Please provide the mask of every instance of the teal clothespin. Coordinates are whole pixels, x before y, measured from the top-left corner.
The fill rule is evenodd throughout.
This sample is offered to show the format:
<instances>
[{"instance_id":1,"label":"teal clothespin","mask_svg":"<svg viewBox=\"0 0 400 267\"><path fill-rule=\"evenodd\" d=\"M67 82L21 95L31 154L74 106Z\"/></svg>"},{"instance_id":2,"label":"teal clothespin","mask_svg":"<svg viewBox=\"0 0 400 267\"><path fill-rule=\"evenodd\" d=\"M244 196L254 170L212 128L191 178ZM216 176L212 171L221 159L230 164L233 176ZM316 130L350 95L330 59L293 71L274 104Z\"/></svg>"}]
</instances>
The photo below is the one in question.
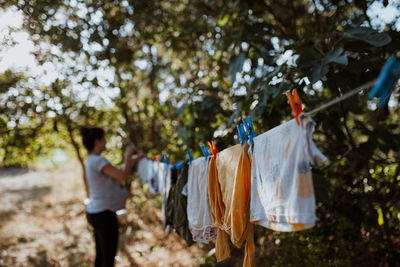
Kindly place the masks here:
<instances>
[{"instance_id":1,"label":"teal clothespin","mask_svg":"<svg viewBox=\"0 0 400 267\"><path fill-rule=\"evenodd\" d=\"M164 156L164 163L168 164L169 165L170 164L168 156Z\"/></svg>"},{"instance_id":2,"label":"teal clothespin","mask_svg":"<svg viewBox=\"0 0 400 267\"><path fill-rule=\"evenodd\" d=\"M251 133L251 135L253 138L257 136L256 135L255 133L253 124L251 116L248 116L248 121Z\"/></svg>"},{"instance_id":3,"label":"teal clothespin","mask_svg":"<svg viewBox=\"0 0 400 267\"><path fill-rule=\"evenodd\" d=\"M244 124L240 124L240 128L242 133L242 137L244 142L248 141L248 135L247 135L245 130L245 126Z\"/></svg>"},{"instance_id":4,"label":"teal clothespin","mask_svg":"<svg viewBox=\"0 0 400 267\"><path fill-rule=\"evenodd\" d=\"M250 138L251 144L253 144L253 140L252 127L250 127L250 125L244 117L243 120L242 118L243 124L246 129L249 140ZM248 140L247 138L246 142Z\"/></svg>"},{"instance_id":5,"label":"teal clothespin","mask_svg":"<svg viewBox=\"0 0 400 267\"><path fill-rule=\"evenodd\" d=\"M179 168L183 167L183 161L177 161L179 162L175 163L175 169L181 169Z\"/></svg>"},{"instance_id":6,"label":"teal clothespin","mask_svg":"<svg viewBox=\"0 0 400 267\"><path fill-rule=\"evenodd\" d=\"M205 144L203 144L204 149L206 156L207 159L210 155L211 157L211 155L208 150Z\"/></svg>"},{"instance_id":7,"label":"teal clothespin","mask_svg":"<svg viewBox=\"0 0 400 267\"><path fill-rule=\"evenodd\" d=\"M171 167L170 165L170 170L174 170L174 169L178 170L179 169L183 166L183 162L181 161L177 161L179 162L175 162Z\"/></svg>"},{"instance_id":8,"label":"teal clothespin","mask_svg":"<svg viewBox=\"0 0 400 267\"><path fill-rule=\"evenodd\" d=\"M202 146L201 144L201 149L205 158L206 158L206 160L209 155L208 151L204 143Z\"/></svg>"},{"instance_id":9,"label":"teal clothespin","mask_svg":"<svg viewBox=\"0 0 400 267\"><path fill-rule=\"evenodd\" d=\"M191 164L193 160L193 156L191 151L189 149L187 152L189 159L189 166Z\"/></svg>"},{"instance_id":10,"label":"teal clothespin","mask_svg":"<svg viewBox=\"0 0 400 267\"><path fill-rule=\"evenodd\" d=\"M241 145L248 140L248 138L245 131L244 126L243 124L239 124L237 128L238 128L238 130L241 142Z\"/></svg>"},{"instance_id":11,"label":"teal clothespin","mask_svg":"<svg viewBox=\"0 0 400 267\"><path fill-rule=\"evenodd\" d=\"M371 99L376 96L380 96L379 103L379 108L385 105L389 99L391 91L394 85L400 76L400 62L392 57L385 64L380 73L374 86L371 90L368 95L369 99Z\"/></svg>"},{"instance_id":12,"label":"teal clothespin","mask_svg":"<svg viewBox=\"0 0 400 267\"><path fill-rule=\"evenodd\" d=\"M203 146L204 145L200 145L200 147L204 156L205 158L206 156L205 152Z\"/></svg>"}]
</instances>

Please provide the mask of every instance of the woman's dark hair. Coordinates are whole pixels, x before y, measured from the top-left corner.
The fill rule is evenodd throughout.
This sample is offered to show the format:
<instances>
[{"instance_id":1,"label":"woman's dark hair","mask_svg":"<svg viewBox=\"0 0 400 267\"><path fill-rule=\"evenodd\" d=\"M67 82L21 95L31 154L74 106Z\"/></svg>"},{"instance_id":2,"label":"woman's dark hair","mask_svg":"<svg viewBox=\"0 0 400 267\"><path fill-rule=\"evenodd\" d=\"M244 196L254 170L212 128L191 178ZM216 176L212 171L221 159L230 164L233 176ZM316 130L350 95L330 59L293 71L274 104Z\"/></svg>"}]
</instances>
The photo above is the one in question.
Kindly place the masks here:
<instances>
[{"instance_id":1,"label":"woman's dark hair","mask_svg":"<svg viewBox=\"0 0 400 267\"><path fill-rule=\"evenodd\" d=\"M98 140L103 138L105 134L105 130L99 127L87 127L83 126L80 130L82 136L82 140L85 147L89 152L93 150L95 140Z\"/></svg>"}]
</instances>

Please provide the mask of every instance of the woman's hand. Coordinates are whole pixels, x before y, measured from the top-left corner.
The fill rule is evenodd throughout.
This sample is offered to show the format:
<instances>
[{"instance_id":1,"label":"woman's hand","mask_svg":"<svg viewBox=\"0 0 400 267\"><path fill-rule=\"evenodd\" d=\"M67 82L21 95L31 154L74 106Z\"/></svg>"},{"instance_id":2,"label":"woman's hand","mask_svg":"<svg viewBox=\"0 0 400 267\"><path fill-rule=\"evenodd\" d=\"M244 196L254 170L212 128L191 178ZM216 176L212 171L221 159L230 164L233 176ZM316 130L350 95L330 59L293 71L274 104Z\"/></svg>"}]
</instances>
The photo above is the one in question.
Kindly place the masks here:
<instances>
[{"instance_id":1,"label":"woman's hand","mask_svg":"<svg viewBox=\"0 0 400 267\"><path fill-rule=\"evenodd\" d=\"M146 154L142 153L137 153L139 154L132 155L130 159L133 164L134 164L138 161L146 157Z\"/></svg>"},{"instance_id":2,"label":"woman's hand","mask_svg":"<svg viewBox=\"0 0 400 267\"><path fill-rule=\"evenodd\" d=\"M134 152L136 148L134 145L130 145L126 148L125 152L124 157L125 155L125 159L128 159Z\"/></svg>"}]
</instances>

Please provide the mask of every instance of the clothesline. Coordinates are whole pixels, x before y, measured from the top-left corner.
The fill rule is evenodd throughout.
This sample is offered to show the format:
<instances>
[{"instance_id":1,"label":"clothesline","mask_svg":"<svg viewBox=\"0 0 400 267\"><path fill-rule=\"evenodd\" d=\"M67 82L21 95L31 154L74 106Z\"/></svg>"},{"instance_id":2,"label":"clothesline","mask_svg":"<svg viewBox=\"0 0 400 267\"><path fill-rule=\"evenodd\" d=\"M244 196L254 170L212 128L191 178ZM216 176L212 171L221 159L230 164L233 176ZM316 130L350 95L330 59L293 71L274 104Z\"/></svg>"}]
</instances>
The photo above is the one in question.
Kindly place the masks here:
<instances>
[{"instance_id":1,"label":"clothesline","mask_svg":"<svg viewBox=\"0 0 400 267\"><path fill-rule=\"evenodd\" d=\"M378 80L376 79L371 81L370 81L350 91L341 96L334 99L312 110L308 112L304 113L304 115L309 116L316 113L329 107L345 100L346 99L351 97L361 91L372 87L375 83Z\"/></svg>"},{"instance_id":2,"label":"clothesline","mask_svg":"<svg viewBox=\"0 0 400 267\"><path fill-rule=\"evenodd\" d=\"M187 159L179 170L168 168L168 163L144 159L139 162L138 174L143 183L148 183L149 191L153 194L160 192L163 198L162 207L164 215L164 226L171 226L189 247L195 242L208 243L215 240L216 248L215 252L218 263L230 258L228 239L239 248L245 242L245 255L243 266L248 267L254 266L255 249L254 238L254 224L276 231L292 232L310 229L316 224L314 192L309 164L320 166L327 160L312 141L312 129L314 124L310 118L304 130L298 126L294 119L259 135L254 141L254 146L249 148L248 143L238 144L218 152L218 157L200 157L187 164ZM278 210L271 204L276 202L282 203Z\"/></svg>"}]
</instances>

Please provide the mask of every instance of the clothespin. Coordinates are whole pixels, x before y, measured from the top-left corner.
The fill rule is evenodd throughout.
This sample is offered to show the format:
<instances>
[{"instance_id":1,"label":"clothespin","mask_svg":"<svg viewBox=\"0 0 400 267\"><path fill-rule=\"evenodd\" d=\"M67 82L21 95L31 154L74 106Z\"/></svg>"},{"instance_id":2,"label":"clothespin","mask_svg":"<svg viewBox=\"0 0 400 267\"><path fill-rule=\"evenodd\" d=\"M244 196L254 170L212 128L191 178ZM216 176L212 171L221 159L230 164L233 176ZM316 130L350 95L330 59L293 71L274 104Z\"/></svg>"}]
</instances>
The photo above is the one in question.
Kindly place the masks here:
<instances>
[{"instance_id":1,"label":"clothespin","mask_svg":"<svg viewBox=\"0 0 400 267\"><path fill-rule=\"evenodd\" d=\"M175 169L179 169L183 166L183 162L181 161L179 161L175 163Z\"/></svg>"},{"instance_id":2,"label":"clothespin","mask_svg":"<svg viewBox=\"0 0 400 267\"><path fill-rule=\"evenodd\" d=\"M253 140L253 136L254 138L255 136L253 133L252 127L253 127L252 123L251 123L251 127L249 121L248 123L244 117L242 120L243 121L243 125L244 125L248 134L248 136L251 142L251 144L254 144ZM251 122L251 117L249 116Z\"/></svg>"},{"instance_id":3,"label":"clothespin","mask_svg":"<svg viewBox=\"0 0 400 267\"><path fill-rule=\"evenodd\" d=\"M216 158L216 154L217 156L218 151L214 143L214 141L210 142L212 143L208 142L208 143L210 147L211 151L213 155L214 161Z\"/></svg>"},{"instance_id":4,"label":"clothespin","mask_svg":"<svg viewBox=\"0 0 400 267\"><path fill-rule=\"evenodd\" d=\"M189 166L191 164L193 160L193 156L191 151L189 149L187 152L189 160Z\"/></svg>"},{"instance_id":5,"label":"clothespin","mask_svg":"<svg viewBox=\"0 0 400 267\"><path fill-rule=\"evenodd\" d=\"M210 155L211 157L211 155L208 150L205 144L203 144L203 145L206 155L207 159Z\"/></svg>"},{"instance_id":6,"label":"clothespin","mask_svg":"<svg viewBox=\"0 0 400 267\"><path fill-rule=\"evenodd\" d=\"M242 133L242 137L244 142L248 141L249 139L247 133L246 135L245 126L246 128L245 124L240 124L240 129Z\"/></svg>"},{"instance_id":7,"label":"clothespin","mask_svg":"<svg viewBox=\"0 0 400 267\"><path fill-rule=\"evenodd\" d=\"M178 161L176 162L170 166L170 170L178 169L182 167L183 165L182 166L182 161Z\"/></svg>"},{"instance_id":8,"label":"clothespin","mask_svg":"<svg viewBox=\"0 0 400 267\"><path fill-rule=\"evenodd\" d=\"M296 89L293 90L293 96L288 89L288 91L286 91L286 95L289 101L289 103L291 107L293 115L295 118L298 125L300 125L299 119L299 115L302 113L303 113L302 105Z\"/></svg>"},{"instance_id":9,"label":"clothespin","mask_svg":"<svg viewBox=\"0 0 400 267\"><path fill-rule=\"evenodd\" d=\"M201 147L204 157L207 159L210 154L209 154L207 149L204 143L202 146L201 144Z\"/></svg>"},{"instance_id":10,"label":"clothespin","mask_svg":"<svg viewBox=\"0 0 400 267\"><path fill-rule=\"evenodd\" d=\"M396 58L391 57L385 64L380 73L373 88L371 90L368 95L369 99L371 99L376 96L380 96L379 103L379 108L385 105L389 99L391 91L394 85L400 76L400 62L395 59Z\"/></svg>"},{"instance_id":11,"label":"clothespin","mask_svg":"<svg viewBox=\"0 0 400 267\"><path fill-rule=\"evenodd\" d=\"M169 156L164 156L164 163L165 163L169 165L170 163L168 157Z\"/></svg>"},{"instance_id":12,"label":"clothespin","mask_svg":"<svg viewBox=\"0 0 400 267\"><path fill-rule=\"evenodd\" d=\"M206 156L206 154L204 150L203 145L200 145L200 147L204 156L205 158Z\"/></svg>"},{"instance_id":13,"label":"clothespin","mask_svg":"<svg viewBox=\"0 0 400 267\"><path fill-rule=\"evenodd\" d=\"M251 135L253 138L256 137L256 133L255 132L254 127L251 116L248 116L248 121L251 132Z\"/></svg>"},{"instance_id":14,"label":"clothespin","mask_svg":"<svg viewBox=\"0 0 400 267\"><path fill-rule=\"evenodd\" d=\"M237 124L237 129L239 134L240 142L241 145L248 140L248 138L246 134L244 129L244 125L243 124L239 124L238 126Z\"/></svg>"},{"instance_id":15,"label":"clothespin","mask_svg":"<svg viewBox=\"0 0 400 267\"><path fill-rule=\"evenodd\" d=\"M152 155L152 161L154 162L156 160L156 156L154 155Z\"/></svg>"}]
</instances>

